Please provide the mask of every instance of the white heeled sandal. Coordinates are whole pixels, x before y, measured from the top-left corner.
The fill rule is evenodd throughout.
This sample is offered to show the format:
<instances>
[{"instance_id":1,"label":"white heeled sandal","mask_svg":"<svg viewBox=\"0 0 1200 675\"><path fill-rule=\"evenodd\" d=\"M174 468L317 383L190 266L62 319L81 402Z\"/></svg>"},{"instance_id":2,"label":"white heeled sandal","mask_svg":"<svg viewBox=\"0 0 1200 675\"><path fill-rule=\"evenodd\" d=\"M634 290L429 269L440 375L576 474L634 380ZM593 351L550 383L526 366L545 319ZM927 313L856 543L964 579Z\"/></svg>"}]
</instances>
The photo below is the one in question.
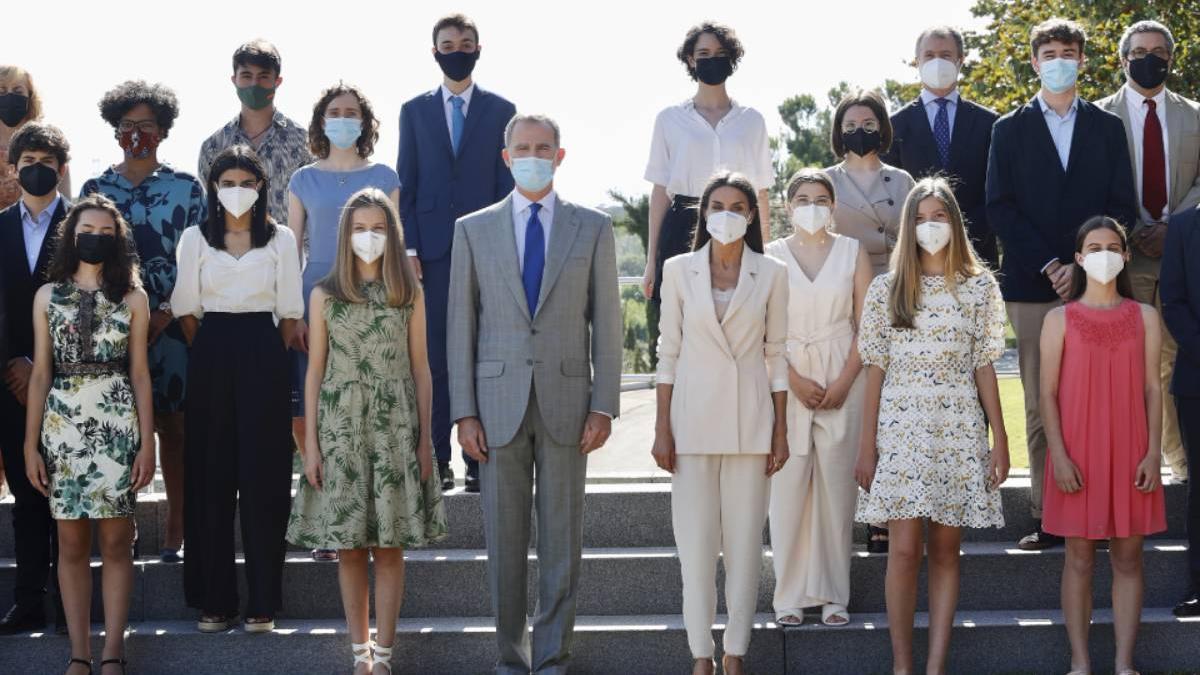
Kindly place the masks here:
<instances>
[{"instance_id":1,"label":"white heeled sandal","mask_svg":"<svg viewBox=\"0 0 1200 675\"><path fill-rule=\"evenodd\" d=\"M369 673L373 666L372 653L372 642L368 640L367 642L361 643L351 643L353 657L354 661L352 666L356 669L359 664L367 664Z\"/></svg>"},{"instance_id":2,"label":"white heeled sandal","mask_svg":"<svg viewBox=\"0 0 1200 675\"><path fill-rule=\"evenodd\" d=\"M373 649L375 660L373 665L382 665L390 675L392 672L392 666L390 661L392 656L394 646L385 647L374 643Z\"/></svg>"}]
</instances>

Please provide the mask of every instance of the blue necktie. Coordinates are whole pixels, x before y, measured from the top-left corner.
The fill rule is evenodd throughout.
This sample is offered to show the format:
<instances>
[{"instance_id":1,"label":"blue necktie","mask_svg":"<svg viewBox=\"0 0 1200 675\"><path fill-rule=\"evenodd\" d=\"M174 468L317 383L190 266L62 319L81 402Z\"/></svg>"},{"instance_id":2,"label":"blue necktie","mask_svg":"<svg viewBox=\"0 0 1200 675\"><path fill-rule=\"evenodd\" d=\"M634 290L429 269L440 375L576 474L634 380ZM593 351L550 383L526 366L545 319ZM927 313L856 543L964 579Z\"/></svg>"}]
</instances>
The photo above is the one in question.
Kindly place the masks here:
<instances>
[{"instance_id":1,"label":"blue necktie","mask_svg":"<svg viewBox=\"0 0 1200 675\"><path fill-rule=\"evenodd\" d=\"M522 275L529 313L532 318L536 313L543 275L545 259L545 239L544 230L538 214L543 205L534 202L530 207L531 214L528 221L525 234L524 253Z\"/></svg>"},{"instance_id":2,"label":"blue necktie","mask_svg":"<svg viewBox=\"0 0 1200 675\"><path fill-rule=\"evenodd\" d=\"M465 121L465 117L463 110L464 100L458 96L453 96L449 99L453 107L452 114L452 122L451 131L453 152L457 155L463 132Z\"/></svg>"},{"instance_id":3,"label":"blue necktie","mask_svg":"<svg viewBox=\"0 0 1200 675\"><path fill-rule=\"evenodd\" d=\"M946 98L937 98L935 101L939 107L934 119L933 132L941 165L943 167L947 167L949 162L950 138L950 129L947 106L949 102Z\"/></svg>"}]
</instances>

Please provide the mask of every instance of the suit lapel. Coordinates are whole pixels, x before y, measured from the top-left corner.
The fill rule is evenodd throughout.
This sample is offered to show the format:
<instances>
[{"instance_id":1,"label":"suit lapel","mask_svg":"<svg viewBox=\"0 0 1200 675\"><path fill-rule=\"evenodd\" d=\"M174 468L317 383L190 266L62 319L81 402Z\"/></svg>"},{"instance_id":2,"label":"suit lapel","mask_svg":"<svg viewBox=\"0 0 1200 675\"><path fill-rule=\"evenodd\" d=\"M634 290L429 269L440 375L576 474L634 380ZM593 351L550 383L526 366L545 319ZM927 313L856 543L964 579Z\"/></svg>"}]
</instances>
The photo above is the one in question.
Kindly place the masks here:
<instances>
[{"instance_id":1,"label":"suit lapel","mask_svg":"<svg viewBox=\"0 0 1200 675\"><path fill-rule=\"evenodd\" d=\"M725 333L721 325L717 320L715 307L712 296L711 275L709 260L710 256L711 242L691 255L689 271L691 277L690 282L693 295L699 305L699 315L725 353L732 359L732 351L729 346ZM727 316L732 306L725 311Z\"/></svg>"},{"instance_id":2,"label":"suit lapel","mask_svg":"<svg viewBox=\"0 0 1200 675\"><path fill-rule=\"evenodd\" d=\"M539 313L546 301L564 266L579 230L575 215L575 207L558 197L555 206L544 272L537 305Z\"/></svg>"},{"instance_id":3,"label":"suit lapel","mask_svg":"<svg viewBox=\"0 0 1200 675\"><path fill-rule=\"evenodd\" d=\"M960 93L956 107L955 120L952 128L947 169L957 166L961 163L964 146L969 143L964 139L968 138L976 119L974 107L962 98Z\"/></svg>"},{"instance_id":4,"label":"suit lapel","mask_svg":"<svg viewBox=\"0 0 1200 675\"><path fill-rule=\"evenodd\" d=\"M426 104L426 113L429 117L429 127L433 129L433 135L436 137L436 141L453 160L454 154L450 139L450 131L447 125L444 103L442 97L441 86L429 94Z\"/></svg>"},{"instance_id":5,"label":"suit lapel","mask_svg":"<svg viewBox=\"0 0 1200 675\"><path fill-rule=\"evenodd\" d=\"M728 306L721 324L723 326L728 323L737 311L746 301L749 296L753 293L758 274L758 257L753 255L748 247L744 246L740 267L738 284Z\"/></svg>"},{"instance_id":6,"label":"suit lapel","mask_svg":"<svg viewBox=\"0 0 1200 675\"><path fill-rule=\"evenodd\" d=\"M1065 172L1055 144L1048 127L1040 102L1036 98L1027 105L1028 112L1034 118L1029 122L1034 128L1034 143L1052 166L1056 175L1061 178L1065 176ZM1078 130L1078 117L1076 123L1076 134ZM1073 141L1072 150L1076 146Z\"/></svg>"},{"instance_id":7,"label":"suit lapel","mask_svg":"<svg viewBox=\"0 0 1200 675\"><path fill-rule=\"evenodd\" d=\"M1077 165L1084 146L1092 136L1089 134L1095 120L1097 110L1081 98L1078 99L1076 115L1069 154L1067 170L1068 175Z\"/></svg>"},{"instance_id":8,"label":"suit lapel","mask_svg":"<svg viewBox=\"0 0 1200 675\"><path fill-rule=\"evenodd\" d=\"M839 189L838 196L839 204L846 205L867 216L880 225L884 224L873 206L870 196L864 193L849 173L840 164L829 171L836 171L840 172L842 179L841 185L848 186L848 189ZM887 199L886 194L883 199Z\"/></svg>"},{"instance_id":9,"label":"suit lapel","mask_svg":"<svg viewBox=\"0 0 1200 675\"><path fill-rule=\"evenodd\" d=\"M1137 163L1137 155L1135 142L1131 120L1129 116L1126 98L1126 92L1125 87L1121 87L1113 97L1112 102L1115 109L1113 112L1119 116L1122 121L1124 127L1128 151L1131 162ZM1136 181L1137 170L1135 166L1134 171ZM1140 185L1137 191L1140 192Z\"/></svg>"},{"instance_id":10,"label":"suit lapel","mask_svg":"<svg viewBox=\"0 0 1200 675\"><path fill-rule=\"evenodd\" d=\"M520 266L518 258L513 217L512 195L511 194L497 205L500 210L496 223L496 228L492 235L492 242L498 262L500 276L505 280L526 319L530 318L527 299L525 295Z\"/></svg>"},{"instance_id":11,"label":"suit lapel","mask_svg":"<svg viewBox=\"0 0 1200 675\"><path fill-rule=\"evenodd\" d=\"M60 198L53 214L40 250L35 269L36 283L40 284L45 280L48 269L57 241L57 232L59 223L64 219L67 207L65 198Z\"/></svg>"},{"instance_id":12,"label":"suit lapel","mask_svg":"<svg viewBox=\"0 0 1200 675\"><path fill-rule=\"evenodd\" d=\"M922 99L918 97L908 108L908 113L911 117L909 127L913 134L914 148L918 149L921 154L919 164L931 166L940 166L940 160L938 156L936 142L926 112Z\"/></svg>"},{"instance_id":13,"label":"suit lapel","mask_svg":"<svg viewBox=\"0 0 1200 675\"><path fill-rule=\"evenodd\" d=\"M1178 168L1182 150L1182 140L1185 110L1174 94L1168 91L1165 98L1167 129L1170 161L1168 163L1168 179L1170 187L1169 195L1174 198L1175 206L1179 203L1189 190L1190 185L1178 185ZM1169 205L1169 210L1174 211L1174 205Z\"/></svg>"},{"instance_id":14,"label":"suit lapel","mask_svg":"<svg viewBox=\"0 0 1200 675\"><path fill-rule=\"evenodd\" d=\"M465 118L464 128L459 147L460 152L468 143L473 131L478 125L480 119L485 115L490 104L491 95L481 89L476 85L468 111Z\"/></svg>"}]
</instances>

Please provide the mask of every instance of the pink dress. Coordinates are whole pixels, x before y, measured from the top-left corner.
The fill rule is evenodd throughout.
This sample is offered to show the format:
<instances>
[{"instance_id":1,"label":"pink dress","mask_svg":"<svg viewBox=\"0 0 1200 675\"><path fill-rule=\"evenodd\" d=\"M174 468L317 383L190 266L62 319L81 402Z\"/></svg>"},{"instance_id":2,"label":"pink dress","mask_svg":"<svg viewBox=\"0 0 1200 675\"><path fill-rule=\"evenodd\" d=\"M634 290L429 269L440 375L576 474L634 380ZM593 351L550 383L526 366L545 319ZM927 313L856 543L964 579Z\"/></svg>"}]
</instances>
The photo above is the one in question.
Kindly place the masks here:
<instances>
[{"instance_id":1,"label":"pink dress","mask_svg":"<svg viewBox=\"0 0 1200 675\"><path fill-rule=\"evenodd\" d=\"M1134 487L1137 466L1146 454L1149 442L1143 391L1145 379L1144 332L1140 304L1127 299L1113 309L1094 309L1075 301L1065 306L1066 321L1059 384L1059 409L1064 443L1068 454L1083 476L1083 489L1070 495L1062 492L1055 483L1051 458L1047 454L1043 522L1044 531L1060 536L1099 539L1147 535L1166 530L1163 490L1143 494Z\"/></svg>"}]
</instances>

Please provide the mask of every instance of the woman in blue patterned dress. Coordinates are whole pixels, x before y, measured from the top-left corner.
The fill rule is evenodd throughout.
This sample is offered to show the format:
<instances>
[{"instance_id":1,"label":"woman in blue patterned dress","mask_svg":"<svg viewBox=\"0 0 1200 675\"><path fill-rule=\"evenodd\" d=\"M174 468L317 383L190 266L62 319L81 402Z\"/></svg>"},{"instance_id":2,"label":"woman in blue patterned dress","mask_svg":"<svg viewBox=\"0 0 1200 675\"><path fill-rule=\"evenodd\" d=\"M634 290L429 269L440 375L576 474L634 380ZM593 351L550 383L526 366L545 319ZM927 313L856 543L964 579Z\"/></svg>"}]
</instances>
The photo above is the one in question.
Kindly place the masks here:
<instances>
[{"instance_id":1,"label":"woman in blue patterned dress","mask_svg":"<svg viewBox=\"0 0 1200 675\"><path fill-rule=\"evenodd\" d=\"M99 104L102 117L113 127L125 160L82 185L81 197L99 192L113 200L130 226L140 261L142 276L151 307L148 360L153 384L154 420L168 502L167 525L160 554L164 562L178 562L183 536L182 488L183 484L183 410L188 351L178 322L172 314L169 301L176 279L175 248L184 229L204 221L206 205L201 181L190 174L179 171L157 160L157 145L167 137L179 112L176 95L164 85L128 80L106 93Z\"/></svg>"},{"instance_id":2,"label":"woman in blue patterned dress","mask_svg":"<svg viewBox=\"0 0 1200 675\"><path fill-rule=\"evenodd\" d=\"M90 562L93 520L97 525L102 567L105 632L100 675L114 675L125 670L124 639L133 582L132 552L136 493L151 481L155 470L150 376L146 356L150 306L141 285L132 238L120 213L109 199L98 195L79 200L64 219L47 282L37 293L34 303L34 365L29 384L24 454L27 475L34 488L49 498L51 513L57 522L59 547L58 580L71 646L68 675L91 674L90 615L92 580Z\"/></svg>"}]
</instances>

